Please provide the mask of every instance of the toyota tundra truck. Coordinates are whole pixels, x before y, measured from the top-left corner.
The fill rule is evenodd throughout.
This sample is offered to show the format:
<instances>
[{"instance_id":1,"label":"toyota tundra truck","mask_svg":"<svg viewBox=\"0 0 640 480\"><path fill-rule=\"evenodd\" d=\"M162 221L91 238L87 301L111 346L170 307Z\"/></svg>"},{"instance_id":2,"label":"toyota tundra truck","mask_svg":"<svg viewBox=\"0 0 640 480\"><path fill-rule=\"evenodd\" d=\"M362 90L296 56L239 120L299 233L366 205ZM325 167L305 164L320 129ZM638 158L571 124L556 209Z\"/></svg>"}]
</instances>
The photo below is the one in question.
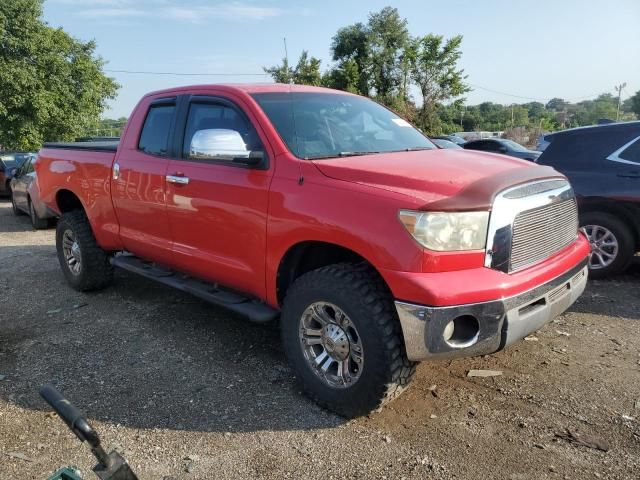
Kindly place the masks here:
<instances>
[{"instance_id":1,"label":"toyota tundra truck","mask_svg":"<svg viewBox=\"0 0 640 480\"><path fill-rule=\"evenodd\" d=\"M490 153L439 149L407 121L372 100L344 92L307 86L273 84L265 85L210 85L175 88L147 94L135 107L119 141L53 143L43 146L36 167L43 201L58 218L56 237L57 255L68 284L81 292L109 286L117 267L195 295L258 322L279 322L284 351L305 392L321 405L347 418L365 414L398 396L409 383L419 361L485 355L499 351L535 331L568 308L586 288L589 243L579 231L576 200L566 177L549 167Z\"/></svg>"}]
</instances>

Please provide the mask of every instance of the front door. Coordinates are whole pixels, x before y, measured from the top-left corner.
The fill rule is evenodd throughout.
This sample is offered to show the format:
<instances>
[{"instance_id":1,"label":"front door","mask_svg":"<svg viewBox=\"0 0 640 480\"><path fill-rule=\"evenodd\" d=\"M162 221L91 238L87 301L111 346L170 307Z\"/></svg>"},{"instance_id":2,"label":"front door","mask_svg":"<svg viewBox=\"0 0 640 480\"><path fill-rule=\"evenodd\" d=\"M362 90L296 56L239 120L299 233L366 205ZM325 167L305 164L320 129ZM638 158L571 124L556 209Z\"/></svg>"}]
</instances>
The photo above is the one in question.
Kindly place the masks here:
<instances>
[{"instance_id":1,"label":"front door","mask_svg":"<svg viewBox=\"0 0 640 480\"><path fill-rule=\"evenodd\" d=\"M129 132L124 136L126 143L121 145L112 169L112 199L120 227L120 236L125 249L142 258L166 264L171 264L171 237L166 209L166 173L172 151L170 138L173 131L176 114L176 98L161 98L141 104L136 110L136 114L145 118L132 118L131 125L143 125L140 133Z\"/></svg>"},{"instance_id":2,"label":"front door","mask_svg":"<svg viewBox=\"0 0 640 480\"><path fill-rule=\"evenodd\" d=\"M184 111L184 131L182 159L170 161L167 176L167 209L172 237L175 260L187 273L258 296L265 295L265 272L266 228L269 185L274 166L269 165L266 144L249 118L238 106L227 99L207 97L190 97ZM245 160L250 156L264 157L259 164L249 165Z\"/></svg>"},{"instance_id":3,"label":"front door","mask_svg":"<svg viewBox=\"0 0 640 480\"><path fill-rule=\"evenodd\" d=\"M22 164L15 176L15 179L13 183L13 189L12 193L14 201L17 207L26 212L28 212L28 188L35 176L35 173L31 157Z\"/></svg>"}]
</instances>

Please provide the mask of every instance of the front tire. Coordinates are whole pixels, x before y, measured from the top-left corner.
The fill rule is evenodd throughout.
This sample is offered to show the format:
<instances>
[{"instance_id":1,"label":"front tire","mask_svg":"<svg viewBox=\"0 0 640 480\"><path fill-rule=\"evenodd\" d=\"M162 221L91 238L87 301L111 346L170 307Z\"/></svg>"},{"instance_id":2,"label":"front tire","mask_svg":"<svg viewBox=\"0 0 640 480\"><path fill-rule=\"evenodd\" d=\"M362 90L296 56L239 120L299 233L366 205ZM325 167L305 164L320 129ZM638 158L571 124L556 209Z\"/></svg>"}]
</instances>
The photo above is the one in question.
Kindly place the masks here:
<instances>
[{"instance_id":1,"label":"front tire","mask_svg":"<svg viewBox=\"0 0 640 480\"><path fill-rule=\"evenodd\" d=\"M285 299L281 319L281 333L284 350L306 394L322 406L344 417L350 418L367 414L400 395L409 383L415 371L416 364L407 359L399 321L393 303L393 298L377 273L365 266L350 264L337 264L314 270L298 278L290 288Z\"/></svg>"},{"instance_id":2,"label":"front tire","mask_svg":"<svg viewBox=\"0 0 640 480\"><path fill-rule=\"evenodd\" d=\"M23 215L23 213L17 206L14 196L13 191L11 191L10 194L12 206L12 211L15 216L19 216Z\"/></svg>"},{"instance_id":3,"label":"front tire","mask_svg":"<svg viewBox=\"0 0 640 480\"><path fill-rule=\"evenodd\" d=\"M68 282L73 288L79 291L89 291L104 288L113 281L113 270L108 253L103 250L97 243L86 214L82 211L77 210L63 214L58 222L56 230L56 246L59 263Z\"/></svg>"},{"instance_id":4,"label":"front tire","mask_svg":"<svg viewBox=\"0 0 640 480\"><path fill-rule=\"evenodd\" d=\"M632 232L626 224L618 217L605 212L586 212L581 219L581 228L589 240L592 250L589 263L590 277L596 279L623 272L630 264L635 253L635 244Z\"/></svg>"}]
</instances>

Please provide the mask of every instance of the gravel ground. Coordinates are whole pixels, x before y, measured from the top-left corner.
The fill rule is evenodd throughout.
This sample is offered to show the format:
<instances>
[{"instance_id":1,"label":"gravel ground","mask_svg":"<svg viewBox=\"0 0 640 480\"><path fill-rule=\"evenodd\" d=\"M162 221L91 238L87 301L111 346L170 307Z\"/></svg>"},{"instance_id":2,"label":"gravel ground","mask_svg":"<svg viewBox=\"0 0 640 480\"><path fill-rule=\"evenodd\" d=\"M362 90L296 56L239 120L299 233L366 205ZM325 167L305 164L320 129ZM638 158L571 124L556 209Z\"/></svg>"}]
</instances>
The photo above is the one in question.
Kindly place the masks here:
<instances>
[{"instance_id":1,"label":"gravel ground","mask_svg":"<svg viewBox=\"0 0 640 480\"><path fill-rule=\"evenodd\" d=\"M301 395L284 358L275 327L254 325L233 314L147 280L119 271L114 286L92 295L75 292L65 284L56 259L53 230L33 232L26 217L12 217L9 203L0 199L0 479L44 478L62 465L76 465L91 479L92 457L38 396L39 385L51 382L86 413L108 448L120 450L142 479L347 478L524 479L640 479L640 263L625 276L589 284L588 290L573 308L528 340L493 356L422 364L411 387L400 399L371 416L348 422L321 409ZM490 378L467 378L469 369L500 370L504 375ZM587 446L568 440L568 430L586 441ZM609 451L598 450L594 442Z\"/></svg>"}]
</instances>

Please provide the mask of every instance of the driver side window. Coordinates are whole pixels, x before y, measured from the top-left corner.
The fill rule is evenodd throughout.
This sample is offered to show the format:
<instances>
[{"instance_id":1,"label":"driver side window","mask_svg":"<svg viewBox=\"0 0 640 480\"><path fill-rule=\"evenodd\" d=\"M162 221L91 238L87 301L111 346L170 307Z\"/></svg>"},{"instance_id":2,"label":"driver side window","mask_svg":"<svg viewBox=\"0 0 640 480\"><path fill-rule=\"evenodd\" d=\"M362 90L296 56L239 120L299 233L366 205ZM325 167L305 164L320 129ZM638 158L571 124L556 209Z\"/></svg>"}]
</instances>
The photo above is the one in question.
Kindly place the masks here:
<instances>
[{"instance_id":1,"label":"driver side window","mask_svg":"<svg viewBox=\"0 0 640 480\"><path fill-rule=\"evenodd\" d=\"M263 149L261 142L253 126L235 109L225 104L207 103L191 103L189 111L183 145L184 159L226 161L231 162L239 158L248 158L252 151L259 151Z\"/></svg>"}]
</instances>

